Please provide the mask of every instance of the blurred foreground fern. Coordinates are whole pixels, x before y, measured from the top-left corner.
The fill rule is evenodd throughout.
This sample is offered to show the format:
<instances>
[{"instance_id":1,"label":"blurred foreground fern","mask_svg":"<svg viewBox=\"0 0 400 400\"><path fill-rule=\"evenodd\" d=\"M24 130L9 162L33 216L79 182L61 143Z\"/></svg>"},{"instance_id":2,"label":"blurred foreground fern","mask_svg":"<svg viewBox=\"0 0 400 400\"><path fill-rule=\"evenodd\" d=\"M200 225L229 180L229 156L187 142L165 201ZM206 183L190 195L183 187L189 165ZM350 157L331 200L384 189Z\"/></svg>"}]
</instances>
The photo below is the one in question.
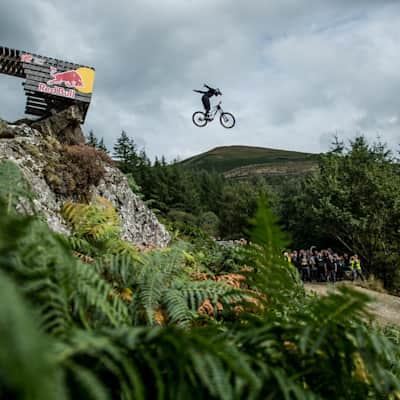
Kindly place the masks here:
<instances>
[{"instance_id":1,"label":"blurred foreground fern","mask_svg":"<svg viewBox=\"0 0 400 400\"><path fill-rule=\"evenodd\" d=\"M9 160L2 160L0 163L0 198L2 198L6 205L7 213L14 212L17 207L21 207L25 211L33 211L33 205L32 201L34 197L29 185L23 176L22 172L15 163Z\"/></svg>"},{"instance_id":2,"label":"blurred foreground fern","mask_svg":"<svg viewBox=\"0 0 400 400\"><path fill-rule=\"evenodd\" d=\"M204 319L201 324L189 324L200 301L207 298L213 301L228 294L222 282L207 283L190 280L184 253L179 246L167 251L153 251L139 263L125 256L105 255L91 264L85 264L74 258L62 240L33 218L7 214L5 205L0 202L0 397L19 399L210 399L394 399L400 389L399 372L399 353L392 330L391 339L368 323L367 307L369 300L365 295L348 289L320 298L307 298L297 276L281 255L284 241L267 208L261 203L253 225L251 245L244 249L246 284L262 307L247 311L245 298L234 297L236 304L241 304L246 312L237 313L235 320ZM148 326L144 324L156 325L155 315L158 311L166 313L165 326ZM124 292L128 287L132 290L130 302L114 294Z\"/></svg>"}]
</instances>

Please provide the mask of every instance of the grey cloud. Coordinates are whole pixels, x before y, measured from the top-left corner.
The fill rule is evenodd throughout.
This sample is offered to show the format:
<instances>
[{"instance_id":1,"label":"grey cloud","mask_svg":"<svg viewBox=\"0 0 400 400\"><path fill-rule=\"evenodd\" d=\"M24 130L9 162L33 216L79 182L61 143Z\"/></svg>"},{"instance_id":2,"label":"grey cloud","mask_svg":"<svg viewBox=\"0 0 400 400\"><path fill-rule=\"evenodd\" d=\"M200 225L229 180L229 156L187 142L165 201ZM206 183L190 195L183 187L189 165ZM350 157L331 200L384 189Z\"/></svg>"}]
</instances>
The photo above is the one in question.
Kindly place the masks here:
<instances>
[{"instance_id":1,"label":"grey cloud","mask_svg":"<svg viewBox=\"0 0 400 400\"><path fill-rule=\"evenodd\" d=\"M121 130L125 130L153 156L164 154L170 159L178 155L187 156L219 145L246 144L317 152L327 149L323 133L338 130L350 138L357 129L374 132L381 129L391 145L396 142L396 131L400 126L397 95L400 88L400 61L396 45L400 30L400 6L394 1L297 0L232 2L227 0L144 0L107 2L103 0L85 0L67 3L41 0L34 2L16 0L6 6L0 4L0 36L8 45L97 67L95 90L85 129L93 129L111 147ZM191 122L191 113L201 107L200 97L191 91L204 83L219 86L224 91L223 106L237 116L238 123L234 130L226 131L215 122L203 129L195 128ZM8 100L2 95L0 104L4 114L13 113L15 108L23 109L23 104L13 90L7 89ZM18 19L21 9L28 6L30 18ZM0 90L4 93L5 80L0 75Z\"/></svg>"},{"instance_id":2,"label":"grey cloud","mask_svg":"<svg viewBox=\"0 0 400 400\"><path fill-rule=\"evenodd\" d=\"M4 1L0 3L0 37L1 43L0 45L12 48L18 48L24 50L26 45L30 47L36 48L39 40L38 32L36 28L41 22L42 17L35 6L29 1Z\"/></svg>"}]
</instances>

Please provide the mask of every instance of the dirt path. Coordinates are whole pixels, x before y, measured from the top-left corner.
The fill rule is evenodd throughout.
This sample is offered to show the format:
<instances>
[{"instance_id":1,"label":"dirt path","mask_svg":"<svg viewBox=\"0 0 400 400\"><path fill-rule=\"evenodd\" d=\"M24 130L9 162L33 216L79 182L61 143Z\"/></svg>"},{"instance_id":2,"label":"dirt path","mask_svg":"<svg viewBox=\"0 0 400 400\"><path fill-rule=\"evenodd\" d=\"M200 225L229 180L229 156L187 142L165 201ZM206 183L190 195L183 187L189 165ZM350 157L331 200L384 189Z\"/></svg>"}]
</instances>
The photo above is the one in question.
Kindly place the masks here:
<instances>
[{"instance_id":1,"label":"dirt path","mask_svg":"<svg viewBox=\"0 0 400 400\"><path fill-rule=\"evenodd\" d=\"M400 297L398 297L382 293L377 292L367 289L356 286L353 287L358 290L367 294L375 300L375 301L371 303L371 311L376 317L379 323L383 325L400 325ZM305 285L306 290L312 291L319 294L324 295L327 293L328 288L327 284L323 283L320 284L316 283L306 284Z\"/></svg>"}]
</instances>

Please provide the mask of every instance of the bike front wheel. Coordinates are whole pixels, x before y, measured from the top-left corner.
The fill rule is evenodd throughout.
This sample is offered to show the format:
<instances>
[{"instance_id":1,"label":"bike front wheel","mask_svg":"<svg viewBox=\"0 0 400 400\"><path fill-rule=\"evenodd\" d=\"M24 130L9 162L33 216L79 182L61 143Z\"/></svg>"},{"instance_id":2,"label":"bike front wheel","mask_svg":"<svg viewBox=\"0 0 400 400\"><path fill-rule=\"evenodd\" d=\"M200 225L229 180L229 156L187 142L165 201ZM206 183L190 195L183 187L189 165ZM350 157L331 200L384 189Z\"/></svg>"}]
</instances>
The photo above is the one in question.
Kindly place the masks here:
<instances>
[{"instance_id":1,"label":"bike front wheel","mask_svg":"<svg viewBox=\"0 0 400 400\"><path fill-rule=\"evenodd\" d=\"M196 111L192 116L192 120L195 125L199 127L204 127L207 123L206 115L202 112L200 111Z\"/></svg>"},{"instance_id":2,"label":"bike front wheel","mask_svg":"<svg viewBox=\"0 0 400 400\"><path fill-rule=\"evenodd\" d=\"M229 129L234 127L235 123L235 119L233 115L231 113L223 112L220 116L220 122L222 126Z\"/></svg>"}]
</instances>

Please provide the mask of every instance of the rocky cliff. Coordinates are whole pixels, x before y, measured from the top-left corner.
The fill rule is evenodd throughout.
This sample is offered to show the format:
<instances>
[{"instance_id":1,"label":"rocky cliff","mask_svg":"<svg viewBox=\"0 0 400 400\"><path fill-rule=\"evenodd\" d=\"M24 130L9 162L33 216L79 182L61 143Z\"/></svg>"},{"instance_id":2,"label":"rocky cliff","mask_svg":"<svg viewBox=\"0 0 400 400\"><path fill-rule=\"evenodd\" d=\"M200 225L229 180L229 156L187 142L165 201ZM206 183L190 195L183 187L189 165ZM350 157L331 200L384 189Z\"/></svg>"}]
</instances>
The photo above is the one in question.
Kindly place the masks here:
<instances>
[{"instance_id":1,"label":"rocky cliff","mask_svg":"<svg viewBox=\"0 0 400 400\"><path fill-rule=\"evenodd\" d=\"M153 212L149 210L140 198L131 191L126 178L113 164L112 160L99 151L84 145L84 136L80 127L80 110L74 107L63 112L40 121L21 120L13 124L0 120L0 160L10 160L17 164L35 195L34 206L36 210L45 216L49 225L54 231L68 233L69 231L60 214L60 209L66 201L88 201L95 196L101 196L110 201L119 213L122 221L122 238L139 246L166 246L170 238L164 226L160 224Z\"/></svg>"}]
</instances>

